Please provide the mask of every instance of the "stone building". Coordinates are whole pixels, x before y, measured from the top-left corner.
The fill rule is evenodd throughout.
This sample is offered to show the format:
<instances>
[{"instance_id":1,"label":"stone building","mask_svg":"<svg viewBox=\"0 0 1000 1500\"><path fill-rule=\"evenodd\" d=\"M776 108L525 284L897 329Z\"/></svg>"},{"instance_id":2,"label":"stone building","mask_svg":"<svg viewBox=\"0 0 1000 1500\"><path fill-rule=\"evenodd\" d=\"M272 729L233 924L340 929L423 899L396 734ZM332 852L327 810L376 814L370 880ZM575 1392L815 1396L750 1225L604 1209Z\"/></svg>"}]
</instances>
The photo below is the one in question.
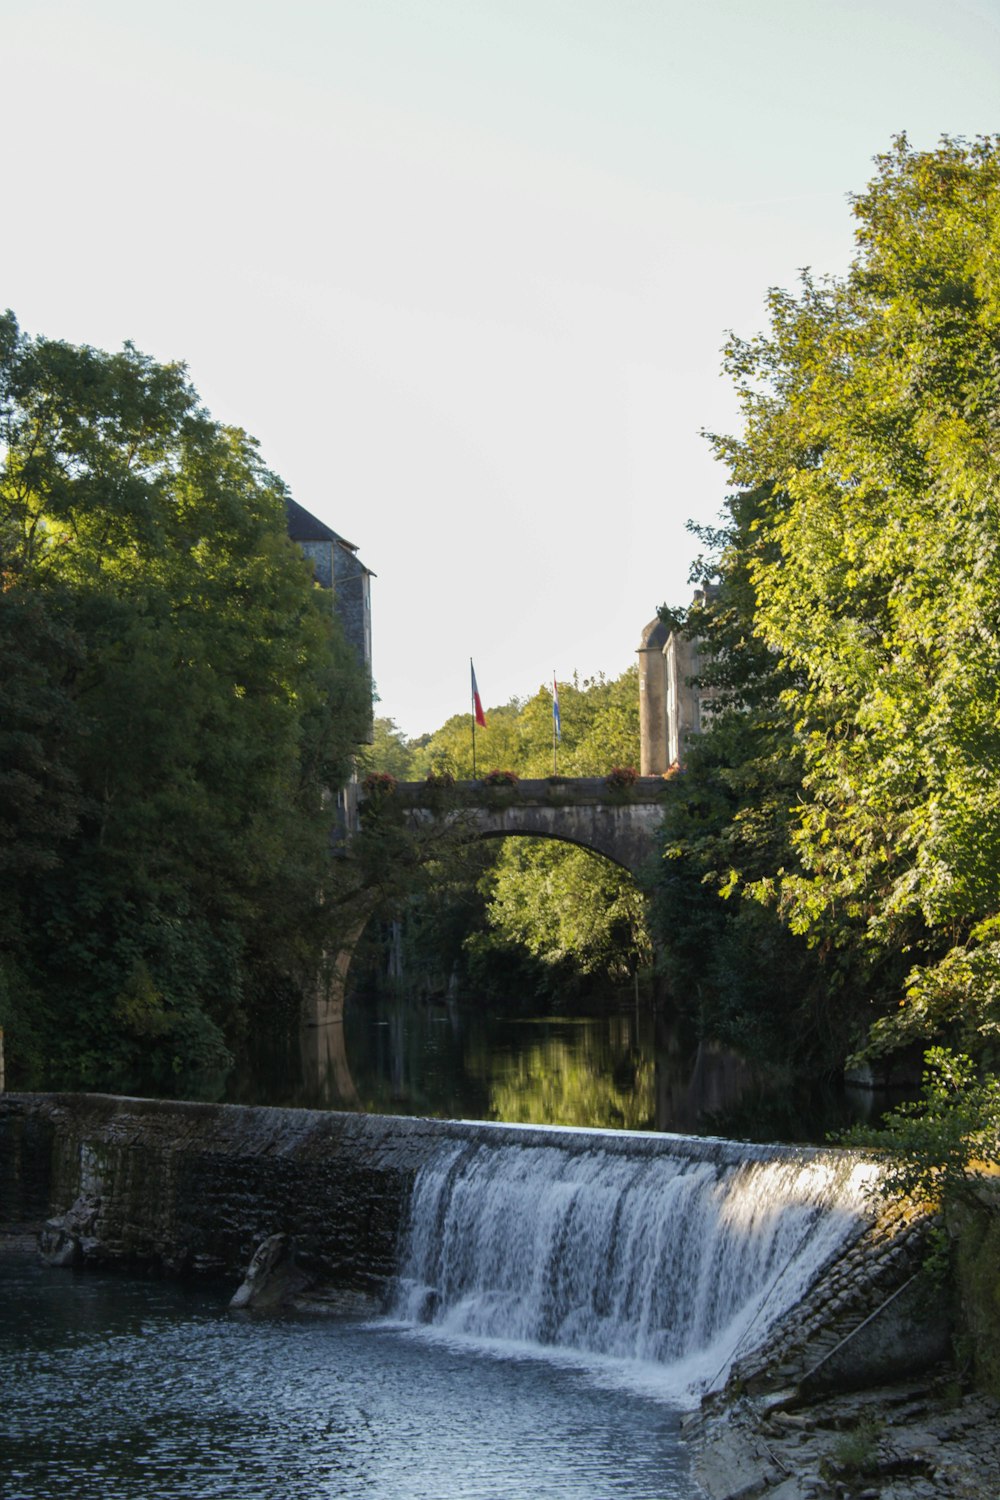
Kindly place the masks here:
<instances>
[{"instance_id":1,"label":"stone building","mask_svg":"<svg viewBox=\"0 0 1000 1500\"><path fill-rule=\"evenodd\" d=\"M331 592L333 609L341 623L346 639L353 647L370 683L372 679L372 655L370 581L375 575L359 560L357 547L346 540L288 496L286 500L287 533L312 564L317 584ZM333 850L343 850L349 835L358 829L358 785L355 773L347 786L337 790L335 827L333 835ZM374 738L373 706L369 713L366 739L369 744Z\"/></svg>"},{"instance_id":2,"label":"stone building","mask_svg":"<svg viewBox=\"0 0 1000 1500\"><path fill-rule=\"evenodd\" d=\"M357 546L346 540L288 496L286 503L288 536L297 544L313 566L317 582L324 588L332 591L333 607L343 627L346 638L354 648L369 677L372 672L370 580L375 576L359 559Z\"/></svg>"},{"instance_id":3,"label":"stone building","mask_svg":"<svg viewBox=\"0 0 1000 1500\"><path fill-rule=\"evenodd\" d=\"M701 687L697 681L702 666L698 641L672 631L657 617L645 627L637 653L639 658L640 728L640 771L642 775L663 775L671 768L684 765L689 739L702 731L711 712L715 689ZM703 603L715 593L711 585L695 592L695 603Z\"/></svg>"}]
</instances>

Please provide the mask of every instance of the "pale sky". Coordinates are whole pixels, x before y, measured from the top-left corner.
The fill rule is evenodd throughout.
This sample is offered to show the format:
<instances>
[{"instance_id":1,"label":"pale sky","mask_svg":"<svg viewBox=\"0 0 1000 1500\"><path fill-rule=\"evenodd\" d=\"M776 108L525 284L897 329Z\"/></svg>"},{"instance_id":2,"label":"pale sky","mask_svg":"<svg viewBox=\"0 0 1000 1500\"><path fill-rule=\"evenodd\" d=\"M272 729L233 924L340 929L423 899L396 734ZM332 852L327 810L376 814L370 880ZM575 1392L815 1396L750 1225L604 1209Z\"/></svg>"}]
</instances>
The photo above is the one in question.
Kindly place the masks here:
<instances>
[{"instance_id":1,"label":"pale sky","mask_svg":"<svg viewBox=\"0 0 1000 1500\"><path fill-rule=\"evenodd\" d=\"M470 655L487 705L530 694L552 677L623 671L660 602L685 603L693 544L685 520L714 521L726 484L699 430L733 430L736 407L719 365L726 330L759 331L767 286L793 286L800 266L841 274L853 244L847 192L865 187L873 158L903 129L916 146L1000 130L1000 0L378 0L64 0L0 0L3 156L0 297L28 332L114 350L127 339L158 360L182 359L212 415L248 429L299 502L355 543L373 571L374 668L382 712L413 736L468 708Z\"/></svg>"}]
</instances>

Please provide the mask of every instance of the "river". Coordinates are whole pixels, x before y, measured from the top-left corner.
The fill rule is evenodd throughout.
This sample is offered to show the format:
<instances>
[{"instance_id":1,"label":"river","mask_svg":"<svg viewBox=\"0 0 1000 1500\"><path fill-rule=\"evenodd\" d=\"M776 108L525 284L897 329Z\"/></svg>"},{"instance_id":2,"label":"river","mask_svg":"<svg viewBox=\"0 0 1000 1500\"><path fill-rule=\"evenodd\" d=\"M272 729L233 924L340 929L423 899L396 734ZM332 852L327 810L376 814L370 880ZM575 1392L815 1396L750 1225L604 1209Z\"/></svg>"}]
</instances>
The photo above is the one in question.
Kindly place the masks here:
<instances>
[{"instance_id":1,"label":"river","mask_svg":"<svg viewBox=\"0 0 1000 1500\"><path fill-rule=\"evenodd\" d=\"M556 1500L673 1500L693 1494L674 1403L637 1388L615 1362L551 1357L437 1337L396 1323L296 1317L244 1318L225 1311L230 1288L193 1288L172 1282L50 1269L26 1254L0 1255L0 1491L6 1500L162 1500Z\"/></svg>"},{"instance_id":2,"label":"river","mask_svg":"<svg viewBox=\"0 0 1000 1500\"><path fill-rule=\"evenodd\" d=\"M469 998L462 1003L422 1003L403 996L385 995L349 1004L343 1024L309 1028L280 1045L269 1037L254 1060L230 1078L230 1102L357 1110L377 1113L719 1135L741 1139L822 1144L834 1132L885 1107L889 1096L771 1073L719 1044L692 1041L662 1014L619 1001L590 1013L526 1014Z\"/></svg>"},{"instance_id":3,"label":"river","mask_svg":"<svg viewBox=\"0 0 1000 1500\"><path fill-rule=\"evenodd\" d=\"M226 1311L233 1288L49 1269L27 1254L0 1254L0 1490L5 1500L46 1500L65 1492L80 1500L322 1500L688 1500L695 1492L679 1430L681 1408L693 1398L678 1387L675 1350L653 1348L644 1325L678 1330L711 1315L698 1337L709 1376L771 1291L801 1234L811 1233L815 1210L776 1213L758 1186L720 1216L739 1232L718 1265L709 1252L718 1226L695 1216L683 1258L668 1244L683 1216L669 1209L669 1188L658 1187L630 1230L636 1267L606 1276L599 1268L604 1187L582 1217L594 1242L595 1269L588 1269L573 1204L591 1185L561 1168L508 1204L493 1182L475 1180L471 1196L446 1160L439 1181L427 1179L428 1224L444 1226L442 1242L412 1252L394 1317L370 1322L340 1318L244 1317ZM349 1010L346 1026L316 1030L303 1053L274 1054L270 1073L233 1091L243 1101L637 1130L709 1130L737 1122L733 1133L820 1139L829 1114L804 1112L788 1091L766 1091L742 1059L716 1048L688 1048L650 1012L621 1007L597 1016L503 1016L483 1007L427 1006L391 1000ZM552 1289L571 1265L592 1282L587 1305L622 1304L583 1323L571 1288L564 1308L531 1272L545 1236L552 1240ZM482 1232L456 1218L469 1200L495 1219L489 1243L504 1248L468 1264L449 1247L479 1244ZM657 1307L669 1288L693 1289L703 1281L705 1296L689 1306ZM604 1238L631 1241L615 1208ZM456 1188L454 1210L439 1207L443 1183ZM755 1127L738 1130L749 1099ZM536 1247L522 1254L513 1225ZM780 1111L796 1122L793 1131L780 1128ZM575 1254L555 1253L568 1235ZM661 1263L676 1269L642 1278Z\"/></svg>"}]
</instances>

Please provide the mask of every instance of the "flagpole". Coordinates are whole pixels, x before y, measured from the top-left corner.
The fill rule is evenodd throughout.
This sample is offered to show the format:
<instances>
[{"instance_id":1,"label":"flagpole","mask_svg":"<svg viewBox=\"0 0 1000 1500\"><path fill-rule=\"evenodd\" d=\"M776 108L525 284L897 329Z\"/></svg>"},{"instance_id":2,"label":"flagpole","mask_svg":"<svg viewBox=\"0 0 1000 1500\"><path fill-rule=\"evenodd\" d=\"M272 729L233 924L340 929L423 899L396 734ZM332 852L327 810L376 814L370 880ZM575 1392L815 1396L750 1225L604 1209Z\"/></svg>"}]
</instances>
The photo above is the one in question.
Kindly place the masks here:
<instances>
[{"instance_id":1,"label":"flagpole","mask_svg":"<svg viewBox=\"0 0 1000 1500\"><path fill-rule=\"evenodd\" d=\"M558 695L558 684L555 669L553 671L553 776L558 775L557 764L557 747L558 741L561 737L561 725Z\"/></svg>"}]
</instances>

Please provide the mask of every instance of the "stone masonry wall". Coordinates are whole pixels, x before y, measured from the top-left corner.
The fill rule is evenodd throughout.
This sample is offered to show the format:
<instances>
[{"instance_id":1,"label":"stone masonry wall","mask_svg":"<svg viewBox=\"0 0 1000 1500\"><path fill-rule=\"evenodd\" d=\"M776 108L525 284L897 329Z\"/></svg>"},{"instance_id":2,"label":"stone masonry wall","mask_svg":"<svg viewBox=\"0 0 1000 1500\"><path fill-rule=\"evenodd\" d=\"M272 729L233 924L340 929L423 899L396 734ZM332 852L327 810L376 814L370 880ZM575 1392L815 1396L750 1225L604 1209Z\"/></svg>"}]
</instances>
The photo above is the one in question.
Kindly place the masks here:
<instances>
[{"instance_id":1,"label":"stone masonry wall","mask_svg":"<svg viewBox=\"0 0 1000 1500\"><path fill-rule=\"evenodd\" d=\"M4 1096L0 1097L0 1223L10 1228L68 1215L79 1258L104 1263L148 1263L172 1271L240 1276L259 1242L278 1232L293 1237L302 1267L333 1285L377 1298L395 1265L396 1245L410 1187L422 1154L418 1130L373 1130L367 1117L300 1111L118 1099L99 1096Z\"/></svg>"},{"instance_id":2,"label":"stone masonry wall","mask_svg":"<svg viewBox=\"0 0 1000 1500\"><path fill-rule=\"evenodd\" d=\"M951 1316L920 1275L929 1220L919 1210L895 1205L886 1209L856 1242L833 1261L792 1314L777 1322L766 1341L745 1359L733 1362L728 1387L761 1397L791 1387L806 1395L894 1378L936 1362L948 1354Z\"/></svg>"}]
</instances>

